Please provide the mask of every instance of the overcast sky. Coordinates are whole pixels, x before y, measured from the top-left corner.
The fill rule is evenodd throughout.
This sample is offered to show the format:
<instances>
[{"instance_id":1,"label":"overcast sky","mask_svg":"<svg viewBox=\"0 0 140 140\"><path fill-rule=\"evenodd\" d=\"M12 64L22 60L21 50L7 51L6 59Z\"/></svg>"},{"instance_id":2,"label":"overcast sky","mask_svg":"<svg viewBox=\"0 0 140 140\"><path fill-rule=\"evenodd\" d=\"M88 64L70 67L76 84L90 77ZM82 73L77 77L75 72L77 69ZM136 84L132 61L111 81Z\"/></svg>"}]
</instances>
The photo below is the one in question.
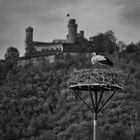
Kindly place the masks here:
<instances>
[{"instance_id":1,"label":"overcast sky","mask_svg":"<svg viewBox=\"0 0 140 140\"><path fill-rule=\"evenodd\" d=\"M96 35L101 32L105 32L108 30L113 30L118 39L123 41L127 44L132 42L136 43L136 42L140 41L140 0L0 0L0 58L3 58L4 54L6 50L9 46L13 46L19 49L21 57L23 55L25 48L24 44L25 34L25 28L31 25L34 29L34 40L39 41L45 41L50 42L54 39L65 39L67 32L67 25L68 19L66 18L66 14L69 13L71 14L71 18L75 18L78 25L78 30L84 30L86 38Z\"/></svg>"}]
</instances>

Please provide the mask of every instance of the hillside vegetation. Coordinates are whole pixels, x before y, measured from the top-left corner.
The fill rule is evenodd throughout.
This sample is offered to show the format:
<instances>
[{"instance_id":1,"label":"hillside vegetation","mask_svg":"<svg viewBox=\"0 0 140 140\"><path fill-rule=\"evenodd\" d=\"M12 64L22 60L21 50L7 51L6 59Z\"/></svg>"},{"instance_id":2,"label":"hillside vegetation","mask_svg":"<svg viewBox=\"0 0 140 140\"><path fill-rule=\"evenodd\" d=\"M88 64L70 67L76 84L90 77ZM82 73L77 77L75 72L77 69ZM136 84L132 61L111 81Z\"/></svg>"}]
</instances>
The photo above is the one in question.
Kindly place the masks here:
<instances>
[{"instance_id":1,"label":"hillside vegetation","mask_svg":"<svg viewBox=\"0 0 140 140\"><path fill-rule=\"evenodd\" d=\"M140 140L140 65L140 43L125 45L122 41L116 42L117 39L113 31L107 31L107 32L98 34L92 37L88 40L79 40L78 56L74 59L69 53L62 60L62 56L57 55L55 62L51 64L44 59L35 65L27 63L24 67L17 66L17 61L19 57L18 49L10 46L5 54L5 60L0 60L0 140L92 140L93 132L93 117L89 109L78 99L74 95L72 91L68 89L67 80L67 74L77 69L80 70L92 68L90 60L90 55L86 55L82 52L92 52L94 51L98 54L106 55L114 62L114 69L122 72L127 75L126 83L126 87L122 90L118 92L98 115L98 140ZM86 93L81 91L81 95L90 105L90 99ZM36 51L31 47L26 53L30 52L32 54ZM106 93L101 103L103 103L107 97Z\"/></svg>"},{"instance_id":2,"label":"hillside vegetation","mask_svg":"<svg viewBox=\"0 0 140 140\"><path fill-rule=\"evenodd\" d=\"M75 68L80 69L87 68L91 68L90 60L89 56L87 57L82 54L75 59L71 57L66 57L65 61L57 61L51 65L45 61L36 66L31 64L26 65L23 67L17 67L15 63L9 62L1 64L1 72L0 101L0 139L3 140L92 140L92 119L93 121L92 115L88 108L79 100L75 98L72 91L68 89L66 81L66 74L71 71ZM104 109L99 113L98 118L98 140L134 140L134 135L137 140L140 139L140 106L139 102L140 98L140 56L135 53L128 53L127 51L117 54L110 54L109 56L115 64L115 69L118 69L124 71L128 74L127 81L125 89L116 94ZM89 97L85 94L81 93L86 100L89 101Z\"/></svg>"}]
</instances>

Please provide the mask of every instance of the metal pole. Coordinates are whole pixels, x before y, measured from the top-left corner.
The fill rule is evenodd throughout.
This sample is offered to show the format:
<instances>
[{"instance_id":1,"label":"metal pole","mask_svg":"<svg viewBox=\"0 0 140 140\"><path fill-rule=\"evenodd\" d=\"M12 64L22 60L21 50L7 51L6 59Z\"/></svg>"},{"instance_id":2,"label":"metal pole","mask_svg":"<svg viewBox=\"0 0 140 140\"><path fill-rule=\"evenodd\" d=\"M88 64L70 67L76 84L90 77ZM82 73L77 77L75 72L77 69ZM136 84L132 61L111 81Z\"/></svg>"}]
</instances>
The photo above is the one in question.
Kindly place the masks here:
<instances>
[{"instance_id":1,"label":"metal pole","mask_svg":"<svg viewBox=\"0 0 140 140\"><path fill-rule=\"evenodd\" d=\"M76 96L80 98L83 103L91 110L92 113L93 111L93 109L83 100L85 99L81 99L83 98L77 93L79 92L77 92L74 90L73 90Z\"/></svg>"},{"instance_id":2,"label":"metal pole","mask_svg":"<svg viewBox=\"0 0 140 140\"><path fill-rule=\"evenodd\" d=\"M94 117L93 126L93 140L96 140L97 136L97 113L94 113Z\"/></svg>"},{"instance_id":3,"label":"metal pole","mask_svg":"<svg viewBox=\"0 0 140 140\"><path fill-rule=\"evenodd\" d=\"M99 98L98 100L97 92L99 91L94 90L94 92L93 96L89 87L89 91L92 103L93 108L90 107L78 93L76 90L73 90L76 96L80 98L83 103L90 109L93 114L93 118L94 116L93 121L93 140L97 140L97 117L98 111L99 113L102 109L113 96L116 92L118 90L116 89L112 94L103 105L99 108L99 105L101 101L103 94L104 90L103 92L102 90Z\"/></svg>"},{"instance_id":4,"label":"metal pole","mask_svg":"<svg viewBox=\"0 0 140 140\"><path fill-rule=\"evenodd\" d=\"M113 96L116 92L118 90L115 90L112 94L102 106L100 109L98 109L97 113L101 111L102 109Z\"/></svg>"},{"instance_id":5,"label":"metal pole","mask_svg":"<svg viewBox=\"0 0 140 140\"><path fill-rule=\"evenodd\" d=\"M97 114L98 108L97 99L98 101L97 96L97 91L94 91L94 101L95 105L94 114L94 135L93 140L96 140L97 138Z\"/></svg>"}]
</instances>

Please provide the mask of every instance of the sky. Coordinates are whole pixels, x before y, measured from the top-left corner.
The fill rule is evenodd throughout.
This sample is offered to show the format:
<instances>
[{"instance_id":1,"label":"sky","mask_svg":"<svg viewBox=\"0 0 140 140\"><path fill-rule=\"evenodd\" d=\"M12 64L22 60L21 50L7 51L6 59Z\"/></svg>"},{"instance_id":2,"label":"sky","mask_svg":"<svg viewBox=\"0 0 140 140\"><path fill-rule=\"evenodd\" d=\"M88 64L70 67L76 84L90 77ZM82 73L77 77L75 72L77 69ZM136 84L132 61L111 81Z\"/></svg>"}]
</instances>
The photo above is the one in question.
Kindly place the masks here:
<instances>
[{"instance_id":1,"label":"sky","mask_svg":"<svg viewBox=\"0 0 140 140\"><path fill-rule=\"evenodd\" d=\"M24 42L25 38L25 30L28 26L32 26L34 29L34 37L33 37L35 41L39 41L50 42L55 39L65 39L68 31L67 27L68 17L65 16L69 13L71 18L75 18L78 25L78 31L84 30L86 39L90 39L88 38L102 32L103 33L111 29L115 34L119 42L119 39L127 44L132 42L136 43L140 41L140 0L0 0L0 58L4 58L4 55L8 47L12 46L17 48L20 52L20 56L24 56L23 55L25 51L25 46Z\"/></svg>"}]
</instances>

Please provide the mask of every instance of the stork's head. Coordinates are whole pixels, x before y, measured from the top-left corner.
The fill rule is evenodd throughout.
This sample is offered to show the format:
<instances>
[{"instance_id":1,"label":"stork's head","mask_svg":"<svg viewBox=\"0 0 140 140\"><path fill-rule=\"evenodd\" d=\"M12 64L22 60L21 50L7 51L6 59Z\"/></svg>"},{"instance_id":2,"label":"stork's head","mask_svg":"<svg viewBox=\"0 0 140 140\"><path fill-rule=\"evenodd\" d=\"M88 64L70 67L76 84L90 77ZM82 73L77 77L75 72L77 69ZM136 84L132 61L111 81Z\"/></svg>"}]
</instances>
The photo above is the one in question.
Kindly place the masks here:
<instances>
[{"instance_id":1,"label":"stork's head","mask_svg":"<svg viewBox=\"0 0 140 140\"><path fill-rule=\"evenodd\" d=\"M95 56L96 56L96 53L94 52L90 55Z\"/></svg>"}]
</instances>

